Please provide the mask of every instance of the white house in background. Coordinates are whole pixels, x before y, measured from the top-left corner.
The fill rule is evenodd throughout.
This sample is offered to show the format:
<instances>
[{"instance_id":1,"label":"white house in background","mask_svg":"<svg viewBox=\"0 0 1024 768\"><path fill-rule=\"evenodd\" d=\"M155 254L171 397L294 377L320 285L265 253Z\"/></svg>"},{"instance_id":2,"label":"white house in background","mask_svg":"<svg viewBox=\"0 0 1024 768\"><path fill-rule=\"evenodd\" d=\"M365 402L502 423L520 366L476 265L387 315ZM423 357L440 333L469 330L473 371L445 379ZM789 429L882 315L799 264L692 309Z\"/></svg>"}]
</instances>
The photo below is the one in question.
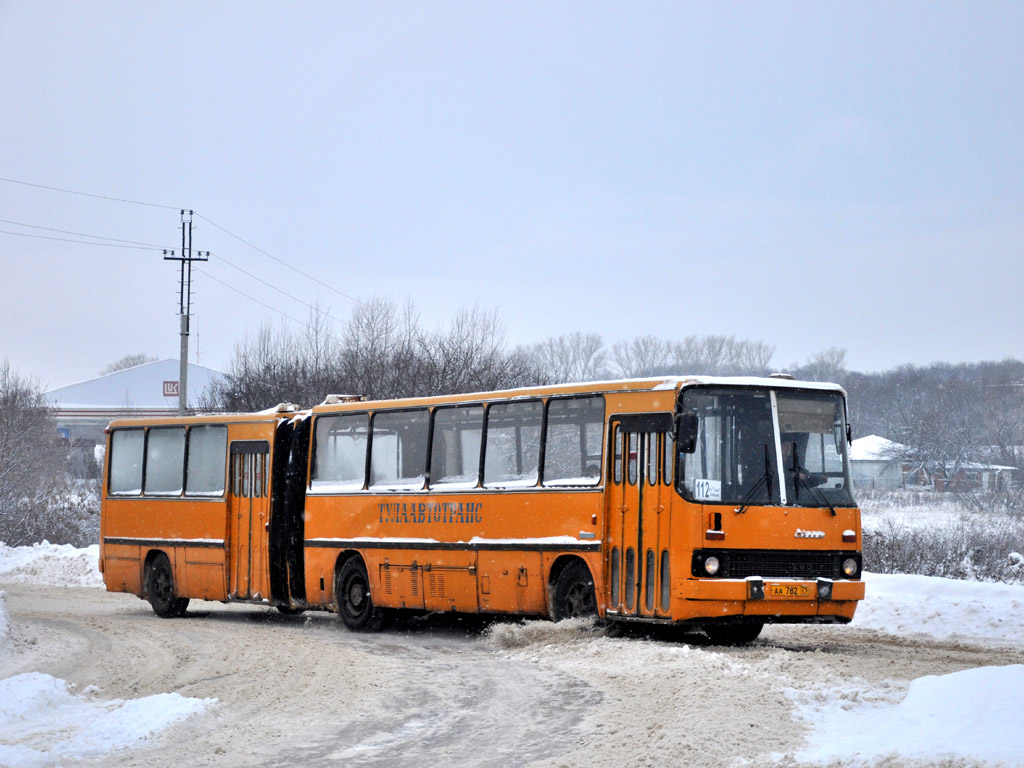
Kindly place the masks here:
<instances>
[{"instance_id":1,"label":"white house in background","mask_svg":"<svg viewBox=\"0 0 1024 768\"><path fill-rule=\"evenodd\" d=\"M53 389L43 394L53 411L59 434L73 445L84 449L104 443L104 429L113 418L171 416L177 414L179 403L178 395L179 363L178 359L165 359L136 366L74 384ZM198 402L201 394L214 382L224 377L220 371L190 363L188 370L188 404L194 407Z\"/></svg>"},{"instance_id":2,"label":"white house in background","mask_svg":"<svg viewBox=\"0 0 1024 768\"><path fill-rule=\"evenodd\" d=\"M905 446L877 435L870 435L854 440L851 445L849 453L852 479L855 488L894 489L903 487L904 481L902 462L897 457Z\"/></svg>"},{"instance_id":3,"label":"white house in background","mask_svg":"<svg viewBox=\"0 0 1024 768\"><path fill-rule=\"evenodd\" d=\"M1014 467L973 462L966 462L959 465L952 476L946 477L943 469L931 462L916 466L898 457L905 456L905 446L877 435L870 435L853 441L850 447L851 478L856 489L876 488L888 490L906 487L952 492L976 491L995 492L1014 486L1018 481L1019 470Z\"/></svg>"}]
</instances>

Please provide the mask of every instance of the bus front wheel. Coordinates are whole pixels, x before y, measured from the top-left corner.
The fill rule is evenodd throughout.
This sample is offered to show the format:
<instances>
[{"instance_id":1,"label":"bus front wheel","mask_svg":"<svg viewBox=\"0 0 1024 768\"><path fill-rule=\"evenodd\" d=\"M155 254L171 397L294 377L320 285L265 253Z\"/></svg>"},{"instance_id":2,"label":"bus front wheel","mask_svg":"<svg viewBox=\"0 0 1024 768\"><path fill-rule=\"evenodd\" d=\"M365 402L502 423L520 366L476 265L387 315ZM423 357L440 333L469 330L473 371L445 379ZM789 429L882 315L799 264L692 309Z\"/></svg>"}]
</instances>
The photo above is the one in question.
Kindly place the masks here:
<instances>
[{"instance_id":1,"label":"bus front wheel","mask_svg":"<svg viewBox=\"0 0 1024 768\"><path fill-rule=\"evenodd\" d=\"M553 620L558 621L569 618L589 618L597 616L597 608L593 578L585 564L577 560L566 566L556 580L552 596L551 612Z\"/></svg>"},{"instance_id":2,"label":"bus front wheel","mask_svg":"<svg viewBox=\"0 0 1024 768\"><path fill-rule=\"evenodd\" d=\"M148 599L156 615L162 618L171 618L184 616L189 602L189 598L179 598L175 596L175 589L172 569L166 555L161 553L153 560L148 571L146 583Z\"/></svg>"},{"instance_id":3,"label":"bus front wheel","mask_svg":"<svg viewBox=\"0 0 1024 768\"><path fill-rule=\"evenodd\" d=\"M335 592L340 620L350 629L358 631L376 631L382 628L385 618L385 612L372 604L369 581L365 566L360 557L353 557L344 563L336 575Z\"/></svg>"}]
</instances>

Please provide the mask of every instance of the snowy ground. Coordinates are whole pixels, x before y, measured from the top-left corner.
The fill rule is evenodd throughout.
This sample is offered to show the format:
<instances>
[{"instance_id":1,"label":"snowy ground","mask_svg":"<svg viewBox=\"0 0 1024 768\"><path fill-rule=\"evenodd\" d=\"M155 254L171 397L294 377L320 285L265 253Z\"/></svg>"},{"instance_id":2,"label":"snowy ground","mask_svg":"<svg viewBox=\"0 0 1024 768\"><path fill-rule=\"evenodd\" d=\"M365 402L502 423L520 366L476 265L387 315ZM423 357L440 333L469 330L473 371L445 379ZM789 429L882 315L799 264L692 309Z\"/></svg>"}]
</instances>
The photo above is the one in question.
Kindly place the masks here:
<instances>
[{"instance_id":1,"label":"snowy ground","mask_svg":"<svg viewBox=\"0 0 1024 768\"><path fill-rule=\"evenodd\" d=\"M0 766L12 768L30 768L61 765L81 759L98 758L143 744L174 723L209 709L216 701L211 699L186 698L177 693L164 693L131 700L102 698L100 689L91 685L77 691L77 685L41 672L29 672L0 679ZM0 580L5 581L14 573L23 581L26 574L36 574L42 583L53 584L63 581L62 573L69 577L67 586L80 586L79 582L94 582L91 576L83 576L82 562L96 559L95 547L82 550L44 545L13 549L0 544ZM6 605L8 595L0 590L0 656L6 651L11 624Z\"/></svg>"},{"instance_id":2,"label":"snowy ground","mask_svg":"<svg viewBox=\"0 0 1024 768\"><path fill-rule=\"evenodd\" d=\"M216 700L184 697L177 693L163 693L136 699L104 699L96 686L86 686L80 692L77 685L41 672L28 672L0 680L0 766L19 768L62 765L77 759L98 758L143 744L174 723L210 709ZM0 543L0 582L73 587L104 587L97 568L98 546L79 549L66 545L43 544L13 548ZM10 629L6 593L0 590L0 654L4 653Z\"/></svg>"},{"instance_id":3,"label":"snowy ground","mask_svg":"<svg viewBox=\"0 0 1024 768\"><path fill-rule=\"evenodd\" d=\"M692 642L612 637L575 622L499 624L483 632L445 626L431 631L413 627L368 637L340 631L329 616L283 617L256 607L193 604L193 618L179 621L156 620L140 600L87 588L99 586L95 550L45 545L15 549L0 545L0 580L11 594L0 597L0 696L0 766L58 766L81 757L88 764L175 764L185 734L194 746L194 764L281 764L294 758L310 764L410 765L452 762L481 765L757 765L1024 766L1024 587L909 576L866 575L868 597L849 628L771 627L750 648L728 649ZM233 638L245 643L253 667L240 667L223 646ZM310 731L296 740L284 723ZM272 680L276 697L264 698Z\"/></svg>"}]
</instances>

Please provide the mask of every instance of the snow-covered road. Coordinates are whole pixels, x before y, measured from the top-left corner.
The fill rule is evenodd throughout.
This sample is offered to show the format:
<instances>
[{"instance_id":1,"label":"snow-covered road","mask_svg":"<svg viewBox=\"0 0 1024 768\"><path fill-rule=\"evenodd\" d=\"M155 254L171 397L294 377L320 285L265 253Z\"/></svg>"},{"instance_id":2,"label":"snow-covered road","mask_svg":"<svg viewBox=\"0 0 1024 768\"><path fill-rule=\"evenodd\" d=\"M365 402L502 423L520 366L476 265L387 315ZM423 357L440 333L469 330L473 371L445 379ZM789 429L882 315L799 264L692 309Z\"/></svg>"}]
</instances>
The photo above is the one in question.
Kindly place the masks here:
<instances>
[{"instance_id":1,"label":"snow-covered road","mask_svg":"<svg viewBox=\"0 0 1024 768\"><path fill-rule=\"evenodd\" d=\"M18 583L19 573L0 567L1 614L6 614L6 641L0 632L0 680L14 687L46 683L42 674L68 683L67 697L128 713L120 720L140 725L148 718L160 727L109 732L112 750L80 751L84 765L171 766L297 765L414 766L434 765L523 766L701 765L708 766L873 765L894 751L886 766L1024 764L1019 734L1024 731L1023 588L879 576L876 606L864 612L863 627L769 627L750 648L724 648L666 638L613 638L577 622L485 625L443 617L367 635L348 633L328 613L289 617L258 607L195 603L185 620L161 620L139 599L91 588ZM78 704L50 691L44 701L0 709L0 765L61 765L96 734L69 714ZM884 631L894 622L931 633L909 635ZM31 733L31 718L38 715L52 730Z\"/></svg>"}]
</instances>

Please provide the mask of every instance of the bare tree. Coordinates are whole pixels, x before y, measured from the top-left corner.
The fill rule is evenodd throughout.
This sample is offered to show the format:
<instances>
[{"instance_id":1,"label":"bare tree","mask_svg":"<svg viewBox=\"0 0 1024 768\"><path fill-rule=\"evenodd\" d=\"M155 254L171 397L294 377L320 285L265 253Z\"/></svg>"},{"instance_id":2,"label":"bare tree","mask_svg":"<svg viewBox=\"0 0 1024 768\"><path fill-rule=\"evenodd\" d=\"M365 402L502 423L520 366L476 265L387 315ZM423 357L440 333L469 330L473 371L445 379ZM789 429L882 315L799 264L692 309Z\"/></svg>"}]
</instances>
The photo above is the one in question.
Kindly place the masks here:
<instances>
[{"instance_id":1,"label":"bare tree","mask_svg":"<svg viewBox=\"0 0 1024 768\"><path fill-rule=\"evenodd\" d=\"M986 442L981 414L981 403L977 387L962 377L952 366L933 366L929 369L904 366L897 370L894 404L889 413L887 433L902 446L900 459L909 467L912 474L917 474L928 483L952 481L966 465L976 459Z\"/></svg>"},{"instance_id":2,"label":"bare tree","mask_svg":"<svg viewBox=\"0 0 1024 768\"><path fill-rule=\"evenodd\" d=\"M459 310L448 326L432 332L424 330L411 300L400 306L388 298L379 297L358 303L339 338L329 325L329 313L315 306L301 334L266 324L237 345L224 379L208 390L201 404L202 409L235 411L258 410L286 400L307 406L318 403L329 393L361 394L373 399L394 398L493 389L531 383L531 367L521 354L506 349L503 325L497 312L475 308Z\"/></svg>"},{"instance_id":3,"label":"bare tree","mask_svg":"<svg viewBox=\"0 0 1024 768\"><path fill-rule=\"evenodd\" d=\"M762 341L745 340L737 343L734 350L733 361L736 375L744 375L763 376L770 373L771 361L775 351L775 347Z\"/></svg>"},{"instance_id":4,"label":"bare tree","mask_svg":"<svg viewBox=\"0 0 1024 768\"><path fill-rule=\"evenodd\" d=\"M575 332L549 338L527 349L526 353L535 369L537 382L548 384L606 379L612 376L608 366L608 354L604 346L602 337L598 334L585 334L581 332Z\"/></svg>"},{"instance_id":5,"label":"bare tree","mask_svg":"<svg viewBox=\"0 0 1024 768\"><path fill-rule=\"evenodd\" d=\"M619 342L613 346L612 358L619 373L624 376L679 375L765 375L768 371L774 348L764 342L738 339L733 336L710 334L701 336L691 335L677 341L664 341L651 336L638 337L631 342Z\"/></svg>"},{"instance_id":6,"label":"bare tree","mask_svg":"<svg viewBox=\"0 0 1024 768\"><path fill-rule=\"evenodd\" d=\"M529 368L526 360L507 349L504 326L496 309L488 311L476 306L459 310L447 328L432 334L424 334L420 341L421 351L428 365L429 378L424 383L426 393L459 393L490 390L521 385L530 382Z\"/></svg>"},{"instance_id":7,"label":"bare tree","mask_svg":"<svg viewBox=\"0 0 1024 768\"><path fill-rule=\"evenodd\" d=\"M343 336L340 362L342 375L347 391L366 395L372 399L413 396L421 389L425 371L425 362L419 354L422 340L418 314L412 302L408 300L401 309L389 298L375 297L361 303L354 309Z\"/></svg>"},{"instance_id":8,"label":"bare tree","mask_svg":"<svg viewBox=\"0 0 1024 768\"><path fill-rule=\"evenodd\" d=\"M35 542L41 537L58 530L60 521L48 519L47 513L66 487L64 469L66 450L58 439L54 421L41 392L35 383L16 374L5 359L0 368L0 539L14 546Z\"/></svg>"},{"instance_id":9,"label":"bare tree","mask_svg":"<svg viewBox=\"0 0 1024 768\"><path fill-rule=\"evenodd\" d=\"M794 366L793 373L797 378L822 382L840 382L847 374L845 362L847 353L845 349L837 347L830 347L811 356L803 366Z\"/></svg>"},{"instance_id":10,"label":"bare tree","mask_svg":"<svg viewBox=\"0 0 1024 768\"><path fill-rule=\"evenodd\" d=\"M620 341L613 344L611 356L613 369L618 375L627 378L666 375L672 372L671 348L668 342L650 335L637 337L631 342Z\"/></svg>"},{"instance_id":11,"label":"bare tree","mask_svg":"<svg viewBox=\"0 0 1024 768\"><path fill-rule=\"evenodd\" d=\"M158 357L153 357L143 353L130 354L108 364L104 369L99 372L99 376L104 376L121 370L156 361Z\"/></svg>"}]
</instances>

